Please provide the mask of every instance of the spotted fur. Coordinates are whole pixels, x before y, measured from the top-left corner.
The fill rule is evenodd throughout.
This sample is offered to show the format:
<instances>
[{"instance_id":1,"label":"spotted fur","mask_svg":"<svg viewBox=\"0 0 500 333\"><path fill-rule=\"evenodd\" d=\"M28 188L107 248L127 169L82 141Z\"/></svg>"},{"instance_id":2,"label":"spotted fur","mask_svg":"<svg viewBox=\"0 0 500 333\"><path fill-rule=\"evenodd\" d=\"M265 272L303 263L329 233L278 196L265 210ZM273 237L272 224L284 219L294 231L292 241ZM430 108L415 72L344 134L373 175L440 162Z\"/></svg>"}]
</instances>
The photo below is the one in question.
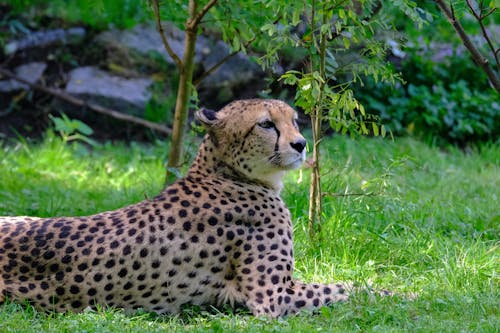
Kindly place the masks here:
<instances>
[{"instance_id":1,"label":"spotted fur","mask_svg":"<svg viewBox=\"0 0 500 333\"><path fill-rule=\"evenodd\" d=\"M305 158L305 142L296 125L294 110L280 100L254 100L235 101L218 112L204 110L197 112L197 117L208 130L195 161L184 178L169 186L157 197L120 209L84 217L33 218L29 217L0 217L0 302L8 299L31 302L36 308L59 311L80 311L98 304L130 309L142 308L159 313L176 313L183 304L244 305L254 314L275 317L318 307L347 298L347 290L340 284L305 284L292 278L294 263L291 218L288 210L279 195L282 185L282 177L286 171L298 167Z\"/></svg>"}]
</instances>

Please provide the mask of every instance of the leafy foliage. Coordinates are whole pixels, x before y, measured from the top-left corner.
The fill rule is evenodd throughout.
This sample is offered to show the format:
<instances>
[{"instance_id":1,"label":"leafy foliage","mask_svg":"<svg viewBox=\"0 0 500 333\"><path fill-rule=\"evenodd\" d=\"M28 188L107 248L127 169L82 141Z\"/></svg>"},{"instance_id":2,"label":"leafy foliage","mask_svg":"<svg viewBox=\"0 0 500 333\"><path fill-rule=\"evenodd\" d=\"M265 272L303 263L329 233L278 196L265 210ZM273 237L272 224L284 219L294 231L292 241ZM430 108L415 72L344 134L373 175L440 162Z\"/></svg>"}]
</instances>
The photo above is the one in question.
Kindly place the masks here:
<instances>
[{"instance_id":1,"label":"leafy foliage","mask_svg":"<svg viewBox=\"0 0 500 333\"><path fill-rule=\"evenodd\" d=\"M11 0L9 3L17 13L26 12L26 8L34 9L45 14L50 17L59 18L69 22L82 22L91 26L99 28L105 28L111 26L123 28L131 27L149 17L145 1L127 0L115 0L111 1L101 0L53 0L49 1L41 0Z\"/></svg>"},{"instance_id":2,"label":"leafy foliage","mask_svg":"<svg viewBox=\"0 0 500 333\"><path fill-rule=\"evenodd\" d=\"M52 121L54 125L54 130L59 133L64 142L67 143L71 141L81 141L86 143L92 146L96 146L99 144L97 142L89 137L93 134L93 130L88 125L81 121L76 119L71 119L62 113L60 117L57 117L50 115L49 116Z\"/></svg>"},{"instance_id":3,"label":"leafy foliage","mask_svg":"<svg viewBox=\"0 0 500 333\"><path fill-rule=\"evenodd\" d=\"M377 84L373 81L368 81L357 89L357 97L365 104L367 112L379 116L381 121L396 135L412 134L433 140L439 144L450 143L457 144L462 146L481 141L497 141L500 135L500 99L495 90L488 86L488 82L484 73L480 71L466 55L456 53L439 61L434 60L429 52L425 52L413 49L407 49L407 57L402 65L402 74L405 80L412 83L401 83L393 87L383 84Z\"/></svg>"}]
</instances>

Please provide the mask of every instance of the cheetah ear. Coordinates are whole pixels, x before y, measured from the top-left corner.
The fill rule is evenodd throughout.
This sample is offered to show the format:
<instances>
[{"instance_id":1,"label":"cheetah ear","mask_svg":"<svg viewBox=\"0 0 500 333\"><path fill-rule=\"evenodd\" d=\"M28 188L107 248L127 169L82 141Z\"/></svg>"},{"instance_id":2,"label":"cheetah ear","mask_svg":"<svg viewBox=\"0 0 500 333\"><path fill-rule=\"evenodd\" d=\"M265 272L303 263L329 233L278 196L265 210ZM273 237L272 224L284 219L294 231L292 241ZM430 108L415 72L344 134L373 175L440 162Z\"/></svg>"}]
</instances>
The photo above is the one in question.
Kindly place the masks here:
<instances>
[{"instance_id":1,"label":"cheetah ear","mask_svg":"<svg viewBox=\"0 0 500 333\"><path fill-rule=\"evenodd\" d=\"M218 120L217 114L215 111L208 109L203 108L198 111L195 114L196 119L199 121L208 129L212 127L216 124L217 124L219 119Z\"/></svg>"}]
</instances>

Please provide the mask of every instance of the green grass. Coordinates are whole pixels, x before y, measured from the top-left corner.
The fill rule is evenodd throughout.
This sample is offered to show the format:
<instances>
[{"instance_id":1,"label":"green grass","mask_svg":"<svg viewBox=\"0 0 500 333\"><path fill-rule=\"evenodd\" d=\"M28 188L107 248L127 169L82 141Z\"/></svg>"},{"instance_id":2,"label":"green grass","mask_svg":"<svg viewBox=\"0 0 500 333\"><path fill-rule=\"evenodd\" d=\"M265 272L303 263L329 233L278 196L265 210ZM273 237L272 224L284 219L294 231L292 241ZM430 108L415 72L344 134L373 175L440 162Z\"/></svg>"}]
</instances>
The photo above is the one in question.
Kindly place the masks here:
<instances>
[{"instance_id":1,"label":"green grass","mask_svg":"<svg viewBox=\"0 0 500 333\"><path fill-rule=\"evenodd\" d=\"M287 178L283 196L294 216L295 232L296 277L308 281L324 282L334 280L356 281L396 291L396 297L370 299L361 295L344 304L336 304L312 314L307 313L276 320L254 318L245 312L187 309L179 315L165 316L143 313L127 315L120 311L107 309L79 314L39 313L30 308L11 303L0 306L0 332L301 332L498 332L500 325L500 248L500 146L488 144L468 154L453 148L442 150L408 139L385 140L363 139L355 141L341 137L333 137L324 142L324 191L332 195L325 196L322 231L314 240L307 233L307 189L308 171L291 173ZM83 215L117 208L155 195L162 189L166 143L159 142L149 145L104 145L88 150L79 145L66 145L50 133L40 144L0 143L0 215ZM413 301L404 295L417 294Z\"/></svg>"}]
</instances>

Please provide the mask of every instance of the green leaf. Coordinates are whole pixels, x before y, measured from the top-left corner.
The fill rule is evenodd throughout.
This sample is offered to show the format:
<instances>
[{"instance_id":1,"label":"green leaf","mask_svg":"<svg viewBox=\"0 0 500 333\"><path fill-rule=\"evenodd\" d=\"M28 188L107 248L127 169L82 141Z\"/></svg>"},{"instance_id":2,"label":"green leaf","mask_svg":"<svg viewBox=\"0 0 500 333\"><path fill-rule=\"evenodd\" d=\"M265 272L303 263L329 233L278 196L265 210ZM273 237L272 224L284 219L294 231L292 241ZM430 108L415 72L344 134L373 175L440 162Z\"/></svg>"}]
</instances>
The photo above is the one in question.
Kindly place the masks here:
<instances>
[{"instance_id":1,"label":"green leaf","mask_svg":"<svg viewBox=\"0 0 500 333\"><path fill-rule=\"evenodd\" d=\"M92 129L86 124L79 120L73 120L76 131L77 130L81 133L88 136L93 134L94 133Z\"/></svg>"},{"instance_id":2,"label":"green leaf","mask_svg":"<svg viewBox=\"0 0 500 333\"><path fill-rule=\"evenodd\" d=\"M384 139L386 136L386 129L384 125L381 125L381 134Z\"/></svg>"},{"instance_id":3,"label":"green leaf","mask_svg":"<svg viewBox=\"0 0 500 333\"><path fill-rule=\"evenodd\" d=\"M376 123L373 122L372 125L373 132L374 136L377 136L375 137L379 136L379 129Z\"/></svg>"},{"instance_id":4,"label":"green leaf","mask_svg":"<svg viewBox=\"0 0 500 333\"><path fill-rule=\"evenodd\" d=\"M344 20L346 19L346 15L344 10L343 9L339 9L338 14L340 18Z\"/></svg>"}]
</instances>

